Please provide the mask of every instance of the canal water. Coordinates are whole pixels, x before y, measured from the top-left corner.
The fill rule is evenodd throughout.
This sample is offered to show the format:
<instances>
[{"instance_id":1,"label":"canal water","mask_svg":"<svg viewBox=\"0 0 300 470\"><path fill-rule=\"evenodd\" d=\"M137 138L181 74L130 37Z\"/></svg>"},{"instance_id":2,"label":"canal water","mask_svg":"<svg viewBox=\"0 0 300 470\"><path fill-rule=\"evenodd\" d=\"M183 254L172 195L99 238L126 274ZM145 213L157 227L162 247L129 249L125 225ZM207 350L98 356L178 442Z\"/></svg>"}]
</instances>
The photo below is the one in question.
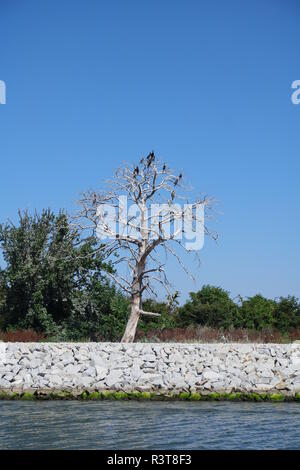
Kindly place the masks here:
<instances>
[{"instance_id":1,"label":"canal water","mask_svg":"<svg viewBox=\"0 0 300 470\"><path fill-rule=\"evenodd\" d=\"M125 402L105 401L91 402L69 401L28 402L16 401L0 401L0 449L149 449L191 449L300 449L300 403L272 403L206 402L191 403L187 402Z\"/></svg>"}]
</instances>

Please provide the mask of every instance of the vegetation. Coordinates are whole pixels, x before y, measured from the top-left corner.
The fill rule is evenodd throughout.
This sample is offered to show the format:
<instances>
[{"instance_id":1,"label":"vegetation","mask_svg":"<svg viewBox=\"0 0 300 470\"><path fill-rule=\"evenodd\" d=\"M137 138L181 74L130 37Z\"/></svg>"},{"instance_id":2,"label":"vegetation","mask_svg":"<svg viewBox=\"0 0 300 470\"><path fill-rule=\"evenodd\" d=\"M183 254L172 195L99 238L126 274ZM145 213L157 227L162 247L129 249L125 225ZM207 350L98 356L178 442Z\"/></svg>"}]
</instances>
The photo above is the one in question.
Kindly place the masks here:
<instances>
[{"instance_id":1,"label":"vegetation","mask_svg":"<svg viewBox=\"0 0 300 470\"><path fill-rule=\"evenodd\" d=\"M219 287L208 286L204 286L199 292L190 294L191 300L178 310L178 322L180 326L189 326L198 325L221 329L226 331L234 329L243 329L259 331L278 331L284 334L290 333L300 328L300 301L294 297L280 298L276 300L268 299L259 294L249 298L243 299L239 297L238 302L234 302L230 297L229 293Z\"/></svg>"},{"instance_id":2,"label":"vegetation","mask_svg":"<svg viewBox=\"0 0 300 470\"><path fill-rule=\"evenodd\" d=\"M105 273L111 268L104 264L99 252L95 250L96 241L92 236L82 243L77 231L70 226L66 214L61 211L57 216L49 210L45 210L40 214L19 213L19 220L17 226L10 222L0 226L0 244L5 265L0 271L0 326L12 339L14 330L26 330L23 336L32 337L32 330L44 337L60 339L77 340L84 338L113 340L121 334L126 323L128 301L118 293L117 289L106 280ZM22 337L22 332L16 335Z\"/></svg>"},{"instance_id":3,"label":"vegetation","mask_svg":"<svg viewBox=\"0 0 300 470\"><path fill-rule=\"evenodd\" d=\"M77 231L69 224L67 216L63 211L56 215L48 209L39 214L19 213L17 225L9 222L0 226L0 245L3 261L0 270L0 340L9 341L90 341L120 341L125 329L130 308L130 299L106 278L113 269L103 262L99 250L95 250L96 240L91 237L82 242ZM178 305L178 293L163 302L145 299L141 310L160 313L160 317L154 318L143 315L140 320L136 339L140 341L259 342L289 342L300 338L300 301L291 296L274 300L258 295L246 299L240 298L233 300L223 288L206 285L200 291L191 293L190 298L182 307Z\"/></svg>"},{"instance_id":4,"label":"vegetation","mask_svg":"<svg viewBox=\"0 0 300 470\"><path fill-rule=\"evenodd\" d=\"M269 401L273 402L294 401L300 401L300 394L289 395L278 393L257 393L249 392L247 393L241 392L219 393L215 392L205 393L191 392L172 392L166 393L138 391L127 392L109 391L84 391L78 394L67 391L61 391L45 393L40 393L38 391L29 391L17 393L8 391L6 392L0 392L0 400L14 400L18 399L25 400L75 400L73 399L82 400L146 400L161 401L166 400L195 401L250 401L254 402Z\"/></svg>"},{"instance_id":5,"label":"vegetation","mask_svg":"<svg viewBox=\"0 0 300 470\"><path fill-rule=\"evenodd\" d=\"M232 328L225 330L221 328L214 328L203 326L190 326L185 328L169 328L163 329L153 328L152 330L144 331L138 331L137 340L143 342L161 342L202 343L220 343L218 342L232 343L289 343L300 339L300 330L296 329L286 333L283 333L278 330L267 328L261 331L252 329Z\"/></svg>"}]
</instances>

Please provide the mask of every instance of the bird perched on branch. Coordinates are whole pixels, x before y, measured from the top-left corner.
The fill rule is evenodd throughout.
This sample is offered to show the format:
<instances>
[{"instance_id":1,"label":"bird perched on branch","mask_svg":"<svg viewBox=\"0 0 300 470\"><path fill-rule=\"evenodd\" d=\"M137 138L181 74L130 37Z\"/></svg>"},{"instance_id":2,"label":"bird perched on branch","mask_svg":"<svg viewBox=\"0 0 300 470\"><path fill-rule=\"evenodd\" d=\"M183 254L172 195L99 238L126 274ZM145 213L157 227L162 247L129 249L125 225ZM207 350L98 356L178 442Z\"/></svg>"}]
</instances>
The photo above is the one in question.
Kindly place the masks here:
<instances>
[{"instance_id":1,"label":"bird perched on branch","mask_svg":"<svg viewBox=\"0 0 300 470\"><path fill-rule=\"evenodd\" d=\"M139 174L139 168L137 165L134 169L133 174L134 178L135 177Z\"/></svg>"},{"instance_id":2,"label":"bird perched on branch","mask_svg":"<svg viewBox=\"0 0 300 470\"><path fill-rule=\"evenodd\" d=\"M174 189L171 193L171 197L172 201L174 200L175 196L175 192Z\"/></svg>"},{"instance_id":3,"label":"bird perched on branch","mask_svg":"<svg viewBox=\"0 0 300 470\"><path fill-rule=\"evenodd\" d=\"M175 187L182 178L182 174L181 172L177 178L176 177L174 181L174 185Z\"/></svg>"},{"instance_id":4,"label":"bird perched on branch","mask_svg":"<svg viewBox=\"0 0 300 470\"><path fill-rule=\"evenodd\" d=\"M165 172L166 170L166 164L164 164L162 168L162 171Z\"/></svg>"},{"instance_id":5,"label":"bird perched on branch","mask_svg":"<svg viewBox=\"0 0 300 470\"><path fill-rule=\"evenodd\" d=\"M149 153L147 157L147 167L149 168L152 163L154 162L155 158L154 151L153 151Z\"/></svg>"}]
</instances>

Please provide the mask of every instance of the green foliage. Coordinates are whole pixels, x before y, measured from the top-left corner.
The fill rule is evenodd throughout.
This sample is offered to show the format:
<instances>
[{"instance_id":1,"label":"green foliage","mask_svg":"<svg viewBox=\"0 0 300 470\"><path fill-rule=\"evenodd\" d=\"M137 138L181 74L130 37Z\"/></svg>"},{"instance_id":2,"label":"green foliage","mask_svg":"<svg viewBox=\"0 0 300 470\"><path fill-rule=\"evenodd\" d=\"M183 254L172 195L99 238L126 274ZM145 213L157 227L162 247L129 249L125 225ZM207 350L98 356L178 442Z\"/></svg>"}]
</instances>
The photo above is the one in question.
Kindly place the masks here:
<instances>
[{"instance_id":1,"label":"green foliage","mask_svg":"<svg viewBox=\"0 0 300 470\"><path fill-rule=\"evenodd\" d=\"M189 400L190 398L190 393L188 392L180 392L179 397L182 400Z\"/></svg>"},{"instance_id":2,"label":"green foliage","mask_svg":"<svg viewBox=\"0 0 300 470\"><path fill-rule=\"evenodd\" d=\"M285 298L281 297L276 304L273 314L274 318L274 326L282 332L288 332L292 329L300 328L300 307L298 299L292 296L289 296Z\"/></svg>"},{"instance_id":3,"label":"green foliage","mask_svg":"<svg viewBox=\"0 0 300 470\"><path fill-rule=\"evenodd\" d=\"M190 293L191 300L186 303L183 307L179 309L179 324L186 326L194 324L201 325L205 325L213 327L219 327L228 328L234 324L235 319L238 314L238 306L230 298L228 292L219 287L214 287L206 285L199 291L195 293Z\"/></svg>"},{"instance_id":4,"label":"green foliage","mask_svg":"<svg viewBox=\"0 0 300 470\"><path fill-rule=\"evenodd\" d=\"M35 332L41 336L46 335L48 339L63 340L104 340L113 341L120 340L125 328L129 312L130 301L106 280L105 273L112 268L104 263L97 247L97 241L93 236L82 242L77 231L71 227L66 214L62 212L56 215L48 209L31 215L27 211L19 212L17 225L10 222L0 225L0 246L4 263L0 270L0 330L5 330L7 335L14 330L19 335ZM143 302L143 310L162 314L159 318L142 316L138 326L140 336L148 334L151 340L158 338L158 332L164 334L170 331L180 330L189 331L188 327L194 328L199 326L217 329L223 334L225 330L229 331L250 330L268 331L277 330L286 337L297 337L300 326L300 307L299 300L291 296L274 300L266 299L261 294L242 300L238 303L231 299L229 293L222 288L205 285L200 291L190 293L190 299L182 307L178 307L178 291L165 302L159 302L149 299Z\"/></svg>"},{"instance_id":5,"label":"green foliage","mask_svg":"<svg viewBox=\"0 0 300 470\"><path fill-rule=\"evenodd\" d=\"M259 402L266 401L281 402L286 401L288 402L300 400L299 392L294 395L261 393L243 393L239 392L233 393L221 393L215 392L202 394L197 392L187 393L189 392L170 392L166 394L159 392L146 392L134 391L130 392L106 391L84 391L80 394L62 390L52 391L46 394L43 390L41 395L38 390L34 393L30 392L21 393L17 393L10 391L0 392L0 400L15 400L19 399L26 400L68 400L72 399L91 400L175 400L202 401L242 401Z\"/></svg>"},{"instance_id":6,"label":"green foliage","mask_svg":"<svg viewBox=\"0 0 300 470\"><path fill-rule=\"evenodd\" d=\"M233 301L230 297L228 292L220 288L206 285L200 291L190 294L191 299L178 309L177 321L177 325L186 327L199 325L214 328L220 328L224 330L229 330L233 328L263 331L275 329L281 332L283 335L300 328L300 307L299 300L291 296L284 298L282 297L277 301L266 298L259 294L246 299L241 299L239 304Z\"/></svg>"},{"instance_id":7,"label":"green foliage","mask_svg":"<svg viewBox=\"0 0 300 470\"><path fill-rule=\"evenodd\" d=\"M276 402L280 401L284 401L284 396L280 394L271 394L270 397L271 401L276 401Z\"/></svg>"},{"instance_id":8,"label":"green foliage","mask_svg":"<svg viewBox=\"0 0 300 470\"><path fill-rule=\"evenodd\" d=\"M71 340L76 341L85 339L94 341L103 340L110 341L119 340L123 333L127 321L129 305L129 301L116 290L116 288L105 281L94 280L94 282L83 291L74 291L73 307L69 317L56 329L56 340Z\"/></svg>"},{"instance_id":9,"label":"green foliage","mask_svg":"<svg viewBox=\"0 0 300 470\"><path fill-rule=\"evenodd\" d=\"M256 295L253 297L243 301L239 311L239 316L238 320L235 324L235 326L252 329L261 330L265 328L269 328L274 326L274 312L276 305L276 301L267 299L260 295Z\"/></svg>"},{"instance_id":10,"label":"green foliage","mask_svg":"<svg viewBox=\"0 0 300 470\"><path fill-rule=\"evenodd\" d=\"M152 299L148 299L143 302L143 310L160 314L162 316L158 317L144 316L140 319L138 327L140 331L146 332L155 329L162 330L166 328L172 328L177 326L178 319L177 316L177 302L178 292L173 297L166 302L158 302Z\"/></svg>"},{"instance_id":11,"label":"green foliage","mask_svg":"<svg viewBox=\"0 0 300 470\"><path fill-rule=\"evenodd\" d=\"M0 241L5 267L0 270L0 328L5 330L14 329L30 329L46 333L50 337L60 340L101 339L113 340L120 337L124 329L127 317L128 300L123 297L105 280L104 273L110 267L104 264L96 247L96 239L91 237L82 243L77 232L69 225L66 213L60 212L57 216L48 209L39 214L30 215L27 211L19 214L18 226L10 222L0 226Z\"/></svg>"},{"instance_id":12,"label":"green foliage","mask_svg":"<svg viewBox=\"0 0 300 470\"><path fill-rule=\"evenodd\" d=\"M22 399L25 400L34 400L35 396L34 398L34 393L29 392L25 392L22 396Z\"/></svg>"}]
</instances>

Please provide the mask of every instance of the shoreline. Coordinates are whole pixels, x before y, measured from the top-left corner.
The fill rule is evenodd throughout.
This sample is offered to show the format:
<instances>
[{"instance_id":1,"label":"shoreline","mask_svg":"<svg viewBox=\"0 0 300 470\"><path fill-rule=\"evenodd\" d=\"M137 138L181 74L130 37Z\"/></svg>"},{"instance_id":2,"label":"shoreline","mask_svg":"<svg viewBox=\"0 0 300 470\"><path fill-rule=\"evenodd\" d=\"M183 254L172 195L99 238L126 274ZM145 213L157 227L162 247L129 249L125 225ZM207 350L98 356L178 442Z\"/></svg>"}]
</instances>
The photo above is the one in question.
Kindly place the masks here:
<instances>
[{"instance_id":1,"label":"shoreline","mask_svg":"<svg viewBox=\"0 0 300 470\"><path fill-rule=\"evenodd\" d=\"M91 391L85 390L80 393L74 393L62 390L43 392L37 390L33 391L27 391L17 392L0 390L0 401L10 400L39 401L71 400L82 401L102 401L106 400L115 401L189 401L193 402L202 401L223 401L246 402L300 402L300 392L292 395L280 393L244 393L240 392L228 393L208 393L206 394L194 392L162 393L132 391L134 392L110 391Z\"/></svg>"},{"instance_id":2,"label":"shoreline","mask_svg":"<svg viewBox=\"0 0 300 470\"><path fill-rule=\"evenodd\" d=\"M300 401L300 344L272 344L208 343L204 344L164 343L132 343L128 344L116 343L0 343L0 399L115 399L122 400L129 399L202 401L206 400L281 401Z\"/></svg>"}]
</instances>

